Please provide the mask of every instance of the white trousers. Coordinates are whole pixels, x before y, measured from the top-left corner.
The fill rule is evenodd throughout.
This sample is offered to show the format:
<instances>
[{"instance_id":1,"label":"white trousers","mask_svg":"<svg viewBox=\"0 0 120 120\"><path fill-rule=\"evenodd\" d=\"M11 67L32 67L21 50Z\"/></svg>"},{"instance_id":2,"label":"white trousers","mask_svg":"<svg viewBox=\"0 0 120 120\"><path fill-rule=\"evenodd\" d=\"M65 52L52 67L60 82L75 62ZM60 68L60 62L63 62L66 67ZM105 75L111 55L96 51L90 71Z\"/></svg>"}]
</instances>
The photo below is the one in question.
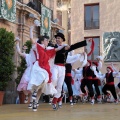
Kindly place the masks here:
<instances>
[{"instance_id":1,"label":"white trousers","mask_svg":"<svg viewBox=\"0 0 120 120\"><path fill-rule=\"evenodd\" d=\"M54 66L51 71L52 73L52 82L55 87L57 91L57 93L53 95L55 96L53 97L59 98L61 96L62 86L64 82L65 76L65 66L54 65Z\"/></svg>"}]
</instances>

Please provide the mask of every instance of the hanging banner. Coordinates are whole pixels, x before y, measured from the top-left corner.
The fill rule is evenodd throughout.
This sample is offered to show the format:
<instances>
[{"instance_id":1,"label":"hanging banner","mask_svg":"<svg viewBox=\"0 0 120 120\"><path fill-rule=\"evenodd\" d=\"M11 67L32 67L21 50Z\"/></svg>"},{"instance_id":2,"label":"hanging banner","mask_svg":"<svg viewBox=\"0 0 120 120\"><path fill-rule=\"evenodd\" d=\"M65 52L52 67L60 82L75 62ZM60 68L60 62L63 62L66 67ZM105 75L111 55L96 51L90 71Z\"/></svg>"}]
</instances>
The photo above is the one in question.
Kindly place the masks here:
<instances>
[{"instance_id":1,"label":"hanging banner","mask_svg":"<svg viewBox=\"0 0 120 120\"><path fill-rule=\"evenodd\" d=\"M7 20L13 22L16 20L16 0L1 0L0 5L0 18L2 18Z\"/></svg>"},{"instance_id":2,"label":"hanging banner","mask_svg":"<svg viewBox=\"0 0 120 120\"><path fill-rule=\"evenodd\" d=\"M41 30L41 35L45 35L45 34L50 37L51 35L51 13L52 13L50 9L45 6L41 4L41 28L40 32Z\"/></svg>"}]
</instances>

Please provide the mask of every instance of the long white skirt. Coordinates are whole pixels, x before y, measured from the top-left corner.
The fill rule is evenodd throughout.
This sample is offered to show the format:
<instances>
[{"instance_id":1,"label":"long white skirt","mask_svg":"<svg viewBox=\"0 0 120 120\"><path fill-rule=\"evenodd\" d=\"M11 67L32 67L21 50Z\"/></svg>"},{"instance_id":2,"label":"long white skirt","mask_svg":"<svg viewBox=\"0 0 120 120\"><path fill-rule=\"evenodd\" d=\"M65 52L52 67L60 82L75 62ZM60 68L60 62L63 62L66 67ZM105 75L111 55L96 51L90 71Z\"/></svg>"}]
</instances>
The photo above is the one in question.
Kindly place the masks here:
<instances>
[{"instance_id":1,"label":"long white skirt","mask_svg":"<svg viewBox=\"0 0 120 120\"><path fill-rule=\"evenodd\" d=\"M32 90L33 88L31 87L36 86L40 86L43 82L47 83L49 79L49 76L47 71L39 66L38 61L36 61L33 66L31 71L30 80L28 84L27 90Z\"/></svg>"},{"instance_id":2,"label":"long white skirt","mask_svg":"<svg viewBox=\"0 0 120 120\"><path fill-rule=\"evenodd\" d=\"M52 83L53 82L44 84L43 88L42 89L42 93L44 93L46 95L53 95L57 93L57 91L53 85Z\"/></svg>"}]
</instances>

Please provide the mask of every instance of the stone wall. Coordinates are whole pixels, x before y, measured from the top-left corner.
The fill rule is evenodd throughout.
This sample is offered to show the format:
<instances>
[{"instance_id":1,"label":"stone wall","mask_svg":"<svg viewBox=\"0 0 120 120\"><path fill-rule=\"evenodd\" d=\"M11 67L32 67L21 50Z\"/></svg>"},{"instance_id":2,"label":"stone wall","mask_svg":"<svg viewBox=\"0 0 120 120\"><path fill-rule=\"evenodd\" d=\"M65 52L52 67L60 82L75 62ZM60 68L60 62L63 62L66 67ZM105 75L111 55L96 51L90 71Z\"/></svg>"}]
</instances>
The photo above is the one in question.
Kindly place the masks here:
<instances>
[{"instance_id":1,"label":"stone wall","mask_svg":"<svg viewBox=\"0 0 120 120\"><path fill-rule=\"evenodd\" d=\"M119 22L120 18L120 1L118 0L71 0L71 43L74 43L80 41L84 39L84 37L99 36L100 36L100 55L103 55L103 40L102 40L104 32L113 32L117 31L120 32ZM99 3L100 22L100 28L98 29L84 30L84 4L92 4L94 3ZM116 61L117 67L118 65L120 69L120 63L118 62L117 63ZM104 67L107 67L105 66L111 63L109 63L103 63L105 64ZM83 51L83 49L78 50L80 51L75 51L78 52ZM103 72L104 70L106 68L103 68Z\"/></svg>"}]
</instances>

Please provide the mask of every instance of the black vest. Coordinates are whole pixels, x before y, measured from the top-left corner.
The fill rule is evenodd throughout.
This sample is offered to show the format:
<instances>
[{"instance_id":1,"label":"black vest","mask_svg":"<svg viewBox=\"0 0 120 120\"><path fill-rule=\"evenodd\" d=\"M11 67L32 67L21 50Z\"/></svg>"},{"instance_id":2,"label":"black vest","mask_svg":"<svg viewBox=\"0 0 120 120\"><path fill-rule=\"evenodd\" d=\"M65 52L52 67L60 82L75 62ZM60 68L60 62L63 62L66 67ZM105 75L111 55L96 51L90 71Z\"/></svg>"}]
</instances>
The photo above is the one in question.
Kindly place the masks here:
<instances>
[{"instance_id":1,"label":"black vest","mask_svg":"<svg viewBox=\"0 0 120 120\"><path fill-rule=\"evenodd\" d=\"M90 66L86 67L88 68L84 67L83 68L83 77L92 77L93 76L93 72L90 68Z\"/></svg>"},{"instance_id":2,"label":"black vest","mask_svg":"<svg viewBox=\"0 0 120 120\"><path fill-rule=\"evenodd\" d=\"M56 52L56 54L54 62L56 64L65 64L66 60L66 52L65 48L62 49ZM55 49L56 48L59 46L55 45Z\"/></svg>"},{"instance_id":3,"label":"black vest","mask_svg":"<svg viewBox=\"0 0 120 120\"><path fill-rule=\"evenodd\" d=\"M108 76L108 74L107 72L105 76L106 78L106 83L114 82L114 79L112 71Z\"/></svg>"},{"instance_id":4,"label":"black vest","mask_svg":"<svg viewBox=\"0 0 120 120\"><path fill-rule=\"evenodd\" d=\"M72 45L71 45L69 50L65 50L65 47L62 49L56 52L55 60L54 63L56 64L60 64L58 63L63 64L67 63L66 62L67 57L68 53L69 52L76 49L87 45L86 40L79 42ZM57 48L59 46L56 45L53 47Z\"/></svg>"},{"instance_id":5,"label":"black vest","mask_svg":"<svg viewBox=\"0 0 120 120\"><path fill-rule=\"evenodd\" d=\"M65 64L66 72L67 73L71 73L72 67L73 66L69 63L67 63Z\"/></svg>"}]
</instances>

